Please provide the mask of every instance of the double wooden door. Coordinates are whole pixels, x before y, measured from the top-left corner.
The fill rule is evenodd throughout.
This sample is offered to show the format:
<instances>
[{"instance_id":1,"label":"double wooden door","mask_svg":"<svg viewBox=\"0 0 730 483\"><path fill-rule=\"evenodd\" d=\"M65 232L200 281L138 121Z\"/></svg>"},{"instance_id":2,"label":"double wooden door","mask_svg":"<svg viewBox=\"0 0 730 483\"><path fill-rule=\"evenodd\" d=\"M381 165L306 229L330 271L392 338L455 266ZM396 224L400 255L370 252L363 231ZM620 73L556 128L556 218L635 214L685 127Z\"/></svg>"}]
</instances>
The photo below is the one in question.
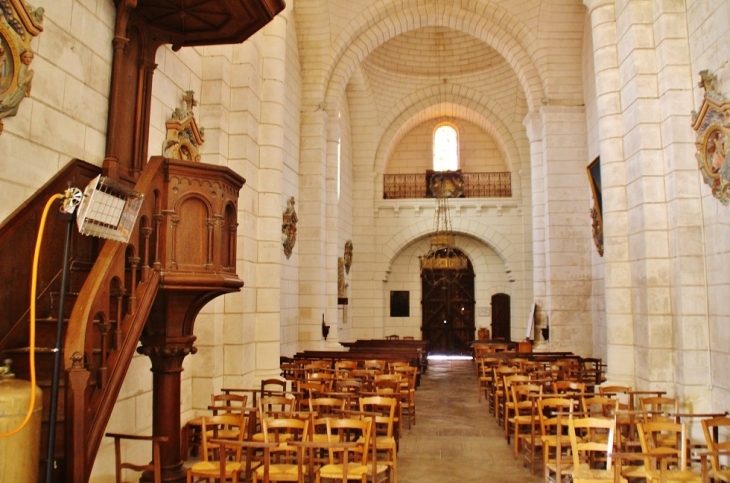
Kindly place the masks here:
<instances>
[{"instance_id":1,"label":"double wooden door","mask_svg":"<svg viewBox=\"0 0 730 483\"><path fill-rule=\"evenodd\" d=\"M475 320L474 273L470 262L467 268L460 270L457 277L448 276L447 272L440 277L422 277L422 325L423 339L428 341L428 354L472 354L471 344L475 336Z\"/></svg>"}]
</instances>

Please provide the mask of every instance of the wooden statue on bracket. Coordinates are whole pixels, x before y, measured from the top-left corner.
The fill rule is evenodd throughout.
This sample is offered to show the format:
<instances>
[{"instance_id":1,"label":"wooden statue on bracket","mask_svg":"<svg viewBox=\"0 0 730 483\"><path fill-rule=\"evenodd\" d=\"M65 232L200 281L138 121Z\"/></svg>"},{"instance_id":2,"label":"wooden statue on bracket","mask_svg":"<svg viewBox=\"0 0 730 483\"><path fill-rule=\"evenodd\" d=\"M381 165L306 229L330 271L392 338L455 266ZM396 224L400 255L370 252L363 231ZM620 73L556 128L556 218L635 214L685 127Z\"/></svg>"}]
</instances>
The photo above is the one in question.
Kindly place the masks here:
<instances>
[{"instance_id":1,"label":"wooden statue on bracket","mask_svg":"<svg viewBox=\"0 0 730 483\"><path fill-rule=\"evenodd\" d=\"M184 109L176 108L171 117L166 123L167 132L165 140L163 144L163 156L169 158L180 159L189 161L200 162L199 146L204 142L204 134L203 129L198 127L192 108L197 105L197 100L194 99L194 91L189 90L185 94L183 101L186 107Z\"/></svg>"},{"instance_id":2,"label":"wooden statue on bracket","mask_svg":"<svg viewBox=\"0 0 730 483\"><path fill-rule=\"evenodd\" d=\"M716 76L707 70L702 70L700 74L701 80L699 85L705 90L704 97L699 113L693 110L693 129L697 132L696 143L696 158L705 183L711 188L713 196L719 199L722 204L727 205L730 197L730 101L719 92L716 87Z\"/></svg>"},{"instance_id":3,"label":"wooden statue on bracket","mask_svg":"<svg viewBox=\"0 0 730 483\"><path fill-rule=\"evenodd\" d=\"M283 215L282 231L283 237L282 245L283 245L286 258L289 259L293 251L296 242L298 217L294 208L295 202L294 197L290 197L287 201L287 208Z\"/></svg>"},{"instance_id":4,"label":"wooden statue on bracket","mask_svg":"<svg viewBox=\"0 0 730 483\"><path fill-rule=\"evenodd\" d=\"M44 9L40 7L36 9L20 0L3 0L0 4L0 68L0 134L3 129L2 119L16 115L20 104L23 99L30 96L31 86L34 72L29 67L34 57L30 44L31 40L43 30L42 24Z\"/></svg>"}]
</instances>

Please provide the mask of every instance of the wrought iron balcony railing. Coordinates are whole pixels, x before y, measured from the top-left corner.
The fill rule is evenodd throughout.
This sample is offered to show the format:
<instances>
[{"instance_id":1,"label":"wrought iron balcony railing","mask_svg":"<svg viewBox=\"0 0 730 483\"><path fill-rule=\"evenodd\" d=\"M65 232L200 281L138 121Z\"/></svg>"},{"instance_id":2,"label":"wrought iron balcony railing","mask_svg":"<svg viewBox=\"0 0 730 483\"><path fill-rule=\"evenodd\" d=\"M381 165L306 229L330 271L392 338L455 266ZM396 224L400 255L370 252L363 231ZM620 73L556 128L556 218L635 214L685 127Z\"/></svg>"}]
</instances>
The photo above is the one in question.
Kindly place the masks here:
<instances>
[{"instance_id":1,"label":"wrought iron balcony railing","mask_svg":"<svg viewBox=\"0 0 730 483\"><path fill-rule=\"evenodd\" d=\"M463 183L463 198L483 198L508 197L512 196L510 172L486 172L484 173L460 173ZM428 198L434 197L428 188L428 181L431 173L421 173L417 174L385 174L383 178L383 199Z\"/></svg>"}]
</instances>

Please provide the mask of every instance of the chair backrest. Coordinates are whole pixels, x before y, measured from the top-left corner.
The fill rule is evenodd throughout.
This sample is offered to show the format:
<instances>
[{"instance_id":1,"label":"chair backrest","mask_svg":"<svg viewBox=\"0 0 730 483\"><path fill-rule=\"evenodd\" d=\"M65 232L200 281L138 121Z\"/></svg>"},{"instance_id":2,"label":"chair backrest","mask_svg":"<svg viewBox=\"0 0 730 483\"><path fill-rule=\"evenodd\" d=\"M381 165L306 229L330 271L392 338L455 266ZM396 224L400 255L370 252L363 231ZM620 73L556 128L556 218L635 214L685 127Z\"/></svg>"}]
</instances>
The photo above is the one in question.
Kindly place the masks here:
<instances>
[{"instance_id":1,"label":"chair backrest","mask_svg":"<svg viewBox=\"0 0 730 483\"><path fill-rule=\"evenodd\" d=\"M578 471L582 463L594 460L595 453L600 453L601 459L605 453L605 469L609 471L612 467L611 452L612 454L614 446L614 438L616 422L615 418L575 417L571 415L568 419L569 434L574 471Z\"/></svg>"},{"instance_id":2,"label":"chair backrest","mask_svg":"<svg viewBox=\"0 0 730 483\"><path fill-rule=\"evenodd\" d=\"M309 424L309 420L290 418L267 418L262 421L263 435L265 442L278 442L283 449L289 441L306 441L307 439Z\"/></svg>"},{"instance_id":3,"label":"chair backrest","mask_svg":"<svg viewBox=\"0 0 730 483\"><path fill-rule=\"evenodd\" d=\"M555 381L551 384L554 394L573 393L581 393L585 392L585 383L581 382L574 381L568 380L558 380L560 381Z\"/></svg>"},{"instance_id":4,"label":"chair backrest","mask_svg":"<svg viewBox=\"0 0 730 483\"><path fill-rule=\"evenodd\" d=\"M363 466L367 465L370 446L371 418L362 419L346 418L337 419L333 418L327 418L327 433L329 442L353 442L358 441L362 443L351 449L345 452L351 457L350 461L357 463ZM330 464L341 463L342 452L331 448L329 451L329 459Z\"/></svg>"},{"instance_id":5,"label":"chair backrest","mask_svg":"<svg viewBox=\"0 0 730 483\"><path fill-rule=\"evenodd\" d=\"M267 379L261 380L260 386L261 392L261 397L267 396L276 393L281 393L286 392L287 385L287 381L275 378L271 378Z\"/></svg>"},{"instance_id":6,"label":"chair backrest","mask_svg":"<svg viewBox=\"0 0 730 483\"><path fill-rule=\"evenodd\" d=\"M161 483L161 472L160 443L168 441L168 436L149 436L114 433L106 433L106 436L114 439L115 453L116 483L123 483L122 474L124 469L129 469L138 472L152 472L154 483ZM145 464L138 464L122 460L121 440L142 441L148 441L152 442L152 461Z\"/></svg>"},{"instance_id":7,"label":"chair backrest","mask_svg":"<svg viewBox=\"0 0 730 483\"><path fill-rule=\"evenodd\" d=\"M293 398L288 398L284 396L268 396L259 398L258 405L259 418L262 421L267 418L284 418L289 417L294 410L296 402Z\"/></svg>"},{"instance_id":8,"label":"chair backrest","mask_svg":"<svg viewBox=\"0 0 730 483\"><path fill-rule=\"evenodd\" d=\"M723 433L727 433L730 428L730 417L724 416L720 416L701 420L707 446L710 452L721 451L730 451L730 440L722 441L719 439L720 431L724 429ZM718 455L710 455L710 459L714 472L721 469Z\"/></svg>"},{"instance_id":9,"label":"chair backrest","mask_svg":"<svg viewBox=\"0 0 730 483\"><path fill-rule=\"evenodd\" d=\"M397 394L401 392L401 383L399 380L387 379L376 379L373 383L374 389L376 393L381 394Z\"/></svg>"},{"instance_id":10,"label":"chair backrest","mask_svg":"<svg viewBox=\"0 0 730 483\"><path fill-rule=\"evenodd\" d=\"M558 431L558 415L560 412L560 420L561 426L567 426L568 418L574 407L574 400L566 398L556 397L544 397L537 400L541 434L542 436L555 435Z\"/></svg>"},{"instance_id":11,"label":"chair backrest","mask_svg":"<svg viewBox=\"0 0 730 483\"><path fill-rule=\"evenodd\" d=\"M306 382L317 382L323 385L325 390L329 393L332 389L333 383L335 378L333 373L329 372L315 372L307 375Z\"/></svg>"},{"instance_id":12,"label":"chair backrest","mask_svg":"<svg viewBox=\"0 0 730 483\"><path fill-rule=\"evenodd\" d=\"M387 364L385 360L373 359L363 360L363 369L370 369L379 370L382 374L382 372L386 372L387 368Z\"/></svg>"},{"instance_id":13,"label":"chair backrest","mask_svg":"<svg viewBox=\"0 0 730 483\"><path fill-rule=\"evenodd\" d=\"M211 394L211 409L214 415L229 413L241 413L246 406L248 401L248 395L232 394Z\"/></svg>"},{"instance_id":14,"label":"chair backrest","mask_svg":"<svg viewBox=\"0 0 730 483\"><path fill-rule=\"evenodd\" d=\"M244 414L228 413L215 416L204 416L202 419L202 459L208 461L214 461L218 458L215 452L219 447L217 444L212 444L210 440L227 439L235 441L243 441L245 437L245 432L246 426ZM236 453L236 459L240 460L240 453Z\"/></svg>"},{"instance_id":15,"label":"chair backrest","mask_svg":"<svg viewBox=\"0 0 730 483\"><path fill-rule=\"evenodd\" d=\"M619 409L628 409L629 405L629 401L631 388L627 386L611 385L609 386L599 386L599 393L602 395L608 395L615 398L619 400Z\"/></svg>"},{"instance_id":16,"label":"chair backrest","mask_svg":"<svg viewBox=\"0 0 730 483\"><path fill-rule=\"evenodd\" d=\"M399 340L400 338L400 336L396 334L391 335L385 336L385 339L388 340Z\"/></svg>"},{"instance_id":17,"label":"chair backrest","mask_svg":"<svg viewBox=\"0 0 730 483\"><path fill-rule=\"evenodd\" d=\"M395 418L395 414L398 401L394 397L374 396L359 398L359 405L360 411L365 412L379 413L381 415L375 417L376 428L373 429L380 435L389 437L393 437L393 431ZM368 418L370 416L363 416Z\"/></svg>"},{"instance_id":18,"label":"chair backrest","mask_svg":"<svg viewBox=\"0 0 730 483\"><path fill-rule=\"evenodd\" d=\"M685 447L686 441L684 424L668 421L654 420L636 423L642 449L642 453L652 452L673 455L669 460L669 464L676 465L679 470L686 470L686 454ZM658 469L659 463L656 458L647 457L645 460L645 467L653 469Z\"/></svg>"},{"instance_id":19,"label":"chair backrest","mask_svg":"<svg viewBox=\"0 0 730 483\"><path fill-rule=\"evenodd\" d=\"M362 384L361 380L355 379L342 379L336 381L335 386L335 391L338 392L359 393L362 388Z\"/></svg>"},{"instance_id":20,"label":"chair backrest","mask_svg":"<svg viewBox=\"0 0 730 483\"><path fill-rule=\"evenodd\" d=\"M337 398L323 397L318 398L313 398L309 399L309 409L314 413L316 418L331 417L338 417L337 410L345 410L346 400Z\"/></svg>"},{"instance_id":21,"label":"chair backrest","mask_svg":"<svg viewBox=\"0 0 730 483\"><path fill-rule=\"evenodd\" d=\"M589 397L585 397L581 398L582 411L587 415L595 417L615 417L616 412L619 408L619 401L614 398L606 396L593 396Z\"/></svg>"},{"instance_id":22,"label":"chair backrest","mask_svg":"<svg viewBox=\"0 0 730 483\"><path fill-rule=\"evenodd\" d=\"M641 410L645 421L653 421L657 420L664 421L671 421L676 422L676 415L678 412L678 400L675 398L656 396L658 397L647 397L640 399Z\"/></svg>"}]
</instances>

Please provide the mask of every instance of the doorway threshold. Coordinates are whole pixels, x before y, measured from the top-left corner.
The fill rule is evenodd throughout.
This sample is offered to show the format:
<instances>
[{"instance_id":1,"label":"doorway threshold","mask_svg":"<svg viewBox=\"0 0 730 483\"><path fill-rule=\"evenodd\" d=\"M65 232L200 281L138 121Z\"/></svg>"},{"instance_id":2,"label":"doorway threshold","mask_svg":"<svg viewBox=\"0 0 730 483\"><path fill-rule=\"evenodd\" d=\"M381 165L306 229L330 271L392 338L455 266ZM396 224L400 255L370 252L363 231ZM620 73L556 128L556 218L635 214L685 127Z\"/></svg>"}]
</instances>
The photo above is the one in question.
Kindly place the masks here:
<instances>
[{"instance_id":1,"label":"doorway threshold","mask_svg":"<svg viewBox=\"0 0 730 483\"><path fill-rule=\"evenodd\" d=\"M474 356L468 355L460 355L438 354L430 354L426 357L430 360L472 360Z\"/></svg>"}]
</instances>

